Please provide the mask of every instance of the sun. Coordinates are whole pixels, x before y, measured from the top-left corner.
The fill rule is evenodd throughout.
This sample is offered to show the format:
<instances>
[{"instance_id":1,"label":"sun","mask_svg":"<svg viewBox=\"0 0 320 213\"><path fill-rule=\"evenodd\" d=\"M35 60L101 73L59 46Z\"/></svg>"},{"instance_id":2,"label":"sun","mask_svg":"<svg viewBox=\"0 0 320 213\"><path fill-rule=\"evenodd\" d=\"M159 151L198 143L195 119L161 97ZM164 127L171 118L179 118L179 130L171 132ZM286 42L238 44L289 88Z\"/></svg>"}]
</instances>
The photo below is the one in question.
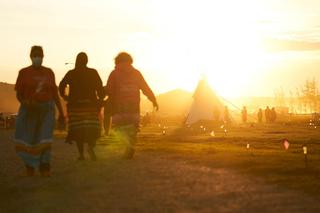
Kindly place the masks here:
<instances>
[{"instance_id":1,"label":"sun","mask_svg":"<svg viewBox=\"0 0 320 213\"><path fill-rule=\"evenodd\" d=\"M259 76L264 69L266 58L266 54L263 49L262 42L263 36L259 30L259 15L251 8L236 6L231 8L229 3L237 4L236 1L226 1L221 2L200 0L197 4L188 2L182 5L171 1L169 5L162 2L157 4L157 8L161 11L166 11L166 16L158 16L158 32L166 42L162 42L157 48L158 55L165 55L175 59L175 61L167 61L163 63L171 63L170 67L176 68L176 70L171 76L177 78L180 85L188 90L192 90L194 86L201 76L205 75L213 88L222 96L243 96L251 89L252 83L256 81ZM179 63L178 67L172 63Z\"/></svg>"},{"instance_id":2,"label":"sun","mask_svg":"<svg viewBox=\"0 0 320 213\"><path fill-rule=\"evenodd\" d=\"M252 32L251 28L244 28L239 37L239 35L231 40L228 38L224 38L219 41L223 44L229 44L227 45L213 44L212 49L205 54L212 56L211 57L210 63L204 63L204 67L205 73L212 87L221 95L229 97L242 96L250 91L255 82L260 78L264 71L267 58L267 53L265 53L259 41L259 37ZM234 34L234 32L229 32L226 34Z\"/></svg>"}]
</instances>

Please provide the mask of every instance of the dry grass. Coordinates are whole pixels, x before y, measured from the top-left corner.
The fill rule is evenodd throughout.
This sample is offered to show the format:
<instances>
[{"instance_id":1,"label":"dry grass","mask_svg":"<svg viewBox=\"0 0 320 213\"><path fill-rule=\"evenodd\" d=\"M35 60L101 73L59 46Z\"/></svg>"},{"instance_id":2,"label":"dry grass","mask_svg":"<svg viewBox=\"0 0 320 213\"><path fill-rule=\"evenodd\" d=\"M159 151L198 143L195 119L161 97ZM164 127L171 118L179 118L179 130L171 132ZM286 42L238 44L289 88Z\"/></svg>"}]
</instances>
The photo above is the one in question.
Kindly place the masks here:
<instances>
[{"instance_id":1,"label":"dry grass","mask_svg":"<svg viewBox=\"0 0 320 213\"><path fill-rule=\"evenodd\" d=\"M244 126L230 128L226 137L218 127L214 128L217 137L210 137L211 129L206 132L179 129L175 126L169 126L166 135L162 135L162 129L155 126L146 128L141 132L135 159L131 161L121 159L123 146L115 139L102 139L97 146L98 162L89 161L81 162L76 161L77 154L75 146L65 145L62 141L63 134L57 133L57 139L53 148L53 176L49 178L42 178L38 176L33 178L20 178L16 176L22 169L22 164L13 151L13 145L9 140L11 133L3 131L0 134L0 197L0 212L185 212L320 212L319 197L320 143L316 140L320 139L319 131L301 126L270 125L250 127ZM308 144L308 167L305 168L302 144ZM291 142L288 152L282 148L282 141L285 137ZM246 143L250 143L250 150L246 149Z\"/></svg>"},{"instance_id":2,"label":"dry grass","mask_svg":"<svg viewBox=\"0 0 320 213\"><path fill-rule=\"evenodd\" d=\"M270 126L242 127L231 127L226 137L221 129L215 128L215 137L210 136L211 129L205 133L199 134L190 134L190 130L175 130L169 135L162 139L155 145L149 143L149 149L147 144L142 145L145 150L152 150L156 152L172 153L178 157L188 156L189 160L200 165L204 165L216 168L229 168L245 174L255 175L261 177L268 182L295 189L317 196L320 190L320 182L318 181L320 174L320 133L318 129L313 129L306 126L298 126L268 125ZM305 162L302 146L306 144L308 148L307 163L307 168ZM283 139L287 139L290 143L289 150L285 150L283 144ZM250 149L246 149L248 142L250 145Z\"/></svg>"}]
</instances>

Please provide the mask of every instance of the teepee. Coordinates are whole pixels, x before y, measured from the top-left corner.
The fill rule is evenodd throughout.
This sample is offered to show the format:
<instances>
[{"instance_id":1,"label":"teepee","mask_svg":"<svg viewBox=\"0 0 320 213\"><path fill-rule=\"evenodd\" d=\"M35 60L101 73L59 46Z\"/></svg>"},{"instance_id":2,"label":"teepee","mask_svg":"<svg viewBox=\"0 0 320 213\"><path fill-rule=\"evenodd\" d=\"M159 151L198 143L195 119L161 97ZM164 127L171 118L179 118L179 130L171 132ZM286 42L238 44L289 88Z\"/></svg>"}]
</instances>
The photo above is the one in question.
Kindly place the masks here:
<instances>
[{"instance_id":1,"label":"teepee","mask_svg":"<svg viewBox=\"0 0 320 213\"><path fill-rule=\"evenodd\" d=\"M196 89L193 96L193 102L190 108L189 113L186 119L185 124L187 125L191 125L199 121L206 121L210 120L215 121L219 121L223 120L223 116L224 106L215 93L211 88L208 83L206 79L201 79L203 80L200 80Z\"/></svg>"}]
</instances>

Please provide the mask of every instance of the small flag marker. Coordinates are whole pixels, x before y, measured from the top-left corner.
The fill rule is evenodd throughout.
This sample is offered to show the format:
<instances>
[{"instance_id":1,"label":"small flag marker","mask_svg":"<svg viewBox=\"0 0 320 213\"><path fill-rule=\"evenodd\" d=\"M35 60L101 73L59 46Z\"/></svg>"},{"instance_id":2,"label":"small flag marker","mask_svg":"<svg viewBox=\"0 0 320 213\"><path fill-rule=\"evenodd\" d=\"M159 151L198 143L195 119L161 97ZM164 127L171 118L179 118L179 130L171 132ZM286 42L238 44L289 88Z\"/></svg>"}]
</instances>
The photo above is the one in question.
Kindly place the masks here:
<instances>
[{"instance_id":1,"label":"small flag marker","mask_svg":"<svg viewBox=\"0 0 320 213\"><path fill-rule=\"evenodd\" d=\"M286 151L287 150L288 150L290 145L289 141L286 139L285 139L283 143L283 145Z\"/></svg>"},{"instance_id":2,"label":"small flag marker","mask_svg":"<svg viewBox=\"0 0 320 213\"><path fill-rule=\"evenodd\" d=\"M307 153L308 149L307 151L307 146L305 145L303 145L303 151L305 158L305 166L307 169L308 165Z\"/></svg>"}]
</instances>

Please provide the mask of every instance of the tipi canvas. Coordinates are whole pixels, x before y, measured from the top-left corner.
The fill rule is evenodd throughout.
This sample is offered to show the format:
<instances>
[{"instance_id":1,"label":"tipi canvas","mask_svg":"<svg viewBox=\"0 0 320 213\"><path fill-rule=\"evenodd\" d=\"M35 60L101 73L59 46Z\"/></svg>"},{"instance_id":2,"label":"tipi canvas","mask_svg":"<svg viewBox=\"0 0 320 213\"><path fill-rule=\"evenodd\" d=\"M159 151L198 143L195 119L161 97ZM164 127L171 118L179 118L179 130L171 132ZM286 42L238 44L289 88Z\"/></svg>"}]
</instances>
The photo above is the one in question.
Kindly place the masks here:
<instances>
[{"instance_id":1,"label":"tipi canvas","mask_svg":"<svg viewBox=\"0 0 320 213\"><path fill-rule=\"evenodd\" d=\"M210 87L206 79L201 79L203 80L200 80L196 89L194 93L193 98L194 99L189 112L188 116L186 120L186 125L191 125L200 121L206 121L210 120L215 121L221 121L223 117L223 113L224 107L222 103L214 92Z\"/></svg>"}]
</instances>

